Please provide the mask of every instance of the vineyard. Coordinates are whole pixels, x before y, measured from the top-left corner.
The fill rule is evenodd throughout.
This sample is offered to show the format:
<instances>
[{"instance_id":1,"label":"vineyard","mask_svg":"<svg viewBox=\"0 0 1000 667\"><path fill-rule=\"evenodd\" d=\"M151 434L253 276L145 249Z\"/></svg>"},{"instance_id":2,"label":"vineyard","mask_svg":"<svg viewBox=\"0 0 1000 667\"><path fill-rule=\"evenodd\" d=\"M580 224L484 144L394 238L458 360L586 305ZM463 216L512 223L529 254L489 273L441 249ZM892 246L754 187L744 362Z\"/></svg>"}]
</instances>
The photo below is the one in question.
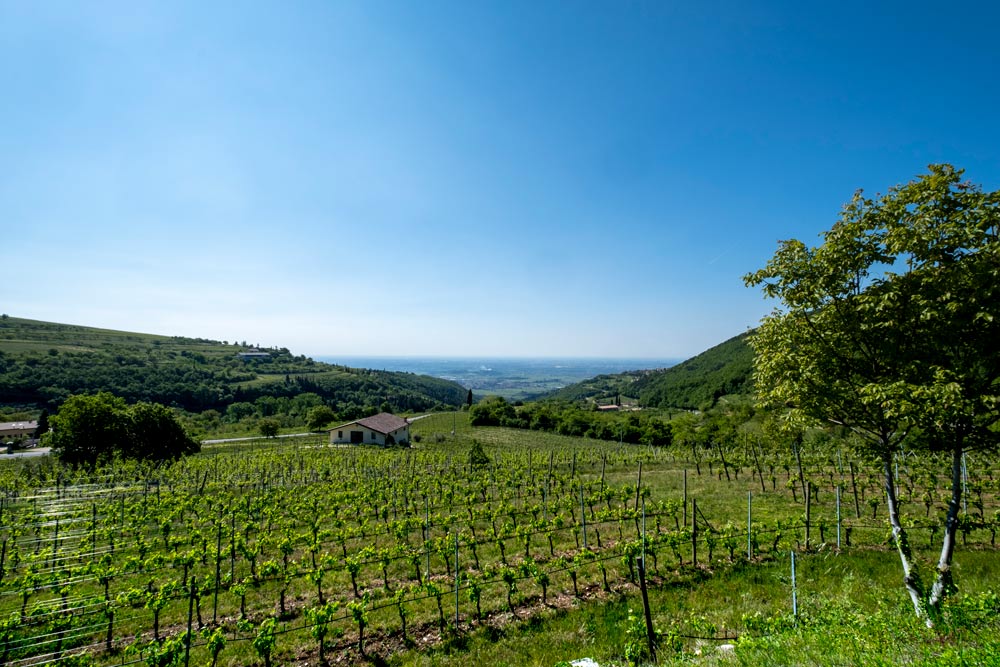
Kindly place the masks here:
<instances>
[{"instance_id":1,"label":"vineyard","mask_svg":"<svg viewBox=\"0 0 1000 667\"><path fill-rule=\"evenodd\" d=\"M451 415L438 415L414 424L423 441L411 450L327 446L320 437L216 447L170 465L119 463L90 470L62 468L51 458L9 462L0 471L0 665L259 665L384 660L398 651L459 642L461 636L614 592L638 590L641 566L652 588L735 564L786 560L790 551L887 549L890 545L880 476L844 443L780 452L750 438L713 449L694 461L689 450L621 444L498 428L471 429ZM947 465L926 455L899 457L896 482L916 551L930 552L939 539L948 493ZM964 550L994 549L1000 521L1000 470L988 458L969 457L959 542Z\"/></svg>"}]
</instances>

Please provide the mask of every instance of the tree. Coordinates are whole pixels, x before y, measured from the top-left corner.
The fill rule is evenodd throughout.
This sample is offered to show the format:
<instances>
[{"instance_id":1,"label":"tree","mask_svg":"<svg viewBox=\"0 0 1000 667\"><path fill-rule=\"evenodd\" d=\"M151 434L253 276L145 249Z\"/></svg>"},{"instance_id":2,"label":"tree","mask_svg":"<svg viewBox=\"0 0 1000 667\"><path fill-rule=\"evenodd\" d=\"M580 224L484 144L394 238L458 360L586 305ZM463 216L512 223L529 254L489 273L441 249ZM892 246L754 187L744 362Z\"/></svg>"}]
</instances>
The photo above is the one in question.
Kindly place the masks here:
<instances>
[{"instance_id":1,"label":"tree","mask_svg":"<svg viewBox=\"0 0 1000 667\"><path fill-rule=\"evenodd\" d=\"M162 460L172 459L200 451L200 444L188 436L172 411L161 404L140 402L130 407L125 416L126 440L119 451L127 458Z\"/></svg>"},{"instance_id":2,"label":"tree","mask_svg":"<svg viewBox=\"0 0 1000 667\"><path fill-rule=\"evenodd\" d=\"M325 405L319 405L310 409L307 418L307 426L310 431L320 431L326 426L336 419L336 413L329 407Z\"/></svg>"},{"instance_id":3,"label":"tree","mask_svg":"<svg viewBox=\"0 0 1000 667\"><path fill-rule=\"evenodd\" d=\"M479 467L488 466L491 462L482 445L478 440L473 439L469 452L469 464L474 467Z\"/></svg>"},{"instance_id":4,"label":"tree","mask_svg":"<svg viewBox=\"0 0 1000 667\"><path fill-rule=\"evenodd\" d=\"M162 405L142 402L129 407L122 398L105 392L92 395L78 395L69 397L51 419L52 427L51 443L62 459L71 464L89 464L119 456L130 458L160 460L171 459L199 451L201 446L188 436L172 411Z\"/></svg>"},{"instance_id":5,"label":"tree","mask_svg":"<svg viewBox=\"0 0 1000 667\"><path fill-rule=\"evenodd\" d=\"M273 438L277 436L279 431L279 424L276 419L266 418L260 420L258 424L259 433L266 438Z\"/></svg>"},{"instance_id":6,"label":"tree","mask_svg":"<svg viewBox=\"0 0 1000 667\"><path fill-rule=\"evenodd\" d=\"M125 421L122 416L128 408L123 399L106 392L100 392L93 395L78 395L69 397L50 420L53 428L51 442L53 448L63 461L71 464L92 463L110 456L111 452L125 442Z\"/></svg>"},{"instance_id":7,"label":"tree","mask_svg":"<svg viewBox=\"0 0 1000 667\"><path fill-rule=\"evenodd\" d=\"M50 416L48 410L44 409L41 412L37 421L37 426L35 434L35 438L39 438L49 431L50 425L49 418Z\"/></svg>"},{"instance_id":8,"label":"tree","mask_svg":"<svg viewBox=\"0 0 1000 667\"><path fill-rule=\"evenodd\" d=\"M467 407L471 408L472 405L474 400L473 395L472 389L470 388L467 393L466 402Z\"/></svg>"},{"instance_id":9,"label":"tree","mask_svg":"<svg viewBox=\"0 0 1000 667\"><path fill-rule=\"evenodd\" d=\"M470 423L472 426L487 425L506 425L516 417L516 412L513 406L508 403L503 397L490 397L479 402L470 409Z\"/></svg>"},{"instance_id":10,"label":"tree","mask_svg":"<svg viewBox=\"0 0 1000 667\"><path fill-rule=\"evenodd\" d=\"M951 566L962 491L960 474L962 453L971 448L991 448L997 445L1000 319L1000 191L985 193L978 187L961 181L962 172L948 165L931 165L929 173L873 199L858 191L816 249L795 240L783 241L766 267L744 278L781 304L749 339L756 354L754 371L758 396L765 403L790 408L790 415L819 419L848 427L863 439L865 451L881 464L890 523L904 573L904 583L917 613L932 625L946 596L954 589ZM893 456L903 446L950 452L952 488L936 578L930 587L921 580L900 517L892 471Z\"/></svg>"}]
</instances>

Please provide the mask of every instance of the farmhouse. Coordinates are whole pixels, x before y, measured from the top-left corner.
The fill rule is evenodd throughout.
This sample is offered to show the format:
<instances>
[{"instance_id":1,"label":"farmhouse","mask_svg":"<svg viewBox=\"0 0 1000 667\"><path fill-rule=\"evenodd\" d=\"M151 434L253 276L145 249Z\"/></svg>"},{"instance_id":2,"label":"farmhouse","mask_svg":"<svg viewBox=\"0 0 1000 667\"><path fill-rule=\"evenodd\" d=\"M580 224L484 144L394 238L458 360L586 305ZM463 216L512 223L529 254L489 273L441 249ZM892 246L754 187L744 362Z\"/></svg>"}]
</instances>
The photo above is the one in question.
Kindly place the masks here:
<instances>
[{"instance_id":1,"label":"farmhouse","mask_svg":"<svg viewBox=\"0 0 1000 667\"><path fill-rule=\"evenodd\" d=\"M240 359L244 360L263 359L267 359L271 357L270 353L257 350L251 350L249 351L239 352L235 355Z\"/></svg>"},{"instance_id":2,"label":"farmhouse","mask_svg":"<svg viewBox=\"0 0 1000 667\"><path fill-rule=\"evenodd\" d=\"M23 421L19 422L0 422L0 439L24 437L27 438L34 437L36 431L38 427L37 421Z\"/></svg>"},{"instance_id":3,"label":"farmhouse","mask_svg":"<svg viewBox=\"0 0 1000 667\"><path fill-rule=\"evenodd\" d=\"M409 422L405 419L389 413L382 413L351 422L335 427L329 431L331 444L345 443L360 444L401 444L409 442Z\"/></svg>"}]
</instances>

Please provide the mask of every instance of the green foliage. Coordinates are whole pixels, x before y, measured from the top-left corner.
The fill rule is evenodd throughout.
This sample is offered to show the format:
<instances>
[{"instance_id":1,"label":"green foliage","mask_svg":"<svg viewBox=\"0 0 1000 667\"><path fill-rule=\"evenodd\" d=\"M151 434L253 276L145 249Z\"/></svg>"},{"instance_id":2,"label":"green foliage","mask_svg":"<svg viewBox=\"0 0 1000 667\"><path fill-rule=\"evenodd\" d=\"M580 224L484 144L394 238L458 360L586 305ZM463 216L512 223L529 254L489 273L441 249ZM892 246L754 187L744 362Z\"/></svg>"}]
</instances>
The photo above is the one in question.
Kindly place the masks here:
<instances>
[{"instance_id":1,"label":"green foliage","mask_svg":"<svg viewBox=\"0 0 1000 667\"><path fill-rule=\"evenodd\" d=\"M891 479L892 455L904 446L951 451L950 471L957 480L962 452L969 448L996 448L1000 434L1000 282L1000 191L989 193L961 180L962 172L948 165L931 165L929 173L872 200L858 191L818 247L812 248L797 240L784 241L766 267L744 278L781 304L749 340L754 350L757 393L765 404L791 408L789 431L798 429L798 416L844 425L862 437L865 449L880 462L886 481L886 502L904 572L904 580L917 613L933 623L943 599L953 587L950 564L961 489L954 484L935 585L929 592L919 580Z\"/></svg>"},{"instance_id":2,"label":"green foliage","mask_svg":"<svg viewBox=\"0 0 1000 667\"><path fill-rule=\"evenodd\" d=\"M469 464L474 467L486 466L490 464L490 458L486 453L481 443L477 440L473 439L469 454Z\"/></svg>"},{"instance_id":3,"label":"green foliage","mask_svg":"<svg viewBox=\"0 0 1000 667\"><path fill-rule=\"evenodd\" d=\"M962 172L947 165L933 165L929 173L874 200L857 193L819 247L810 248L798 240L784 241L765 268L745 277L748 285L761 286L765 295L780 300L783 307L767 318L750 341L756 353L755 372L760 399L773 405L790 406L810 417L844 424L864 435L875 450L895 447L909 433L919 430L923 439L948 450L955 439L973 439L969 444L996 445L1000 362L996 341L1000 339L1000 236L1000 190L989 194L960 181Z\"/></svg>"},{"instance_id":4,"label":"green foliage","mask_svg":"<svg viewBox=\"0 0 1000 667\"><path fill-rule=\"evenodd\" d=\"M68 398L52 420L53 429L50 442L63 460L71 464L92 463L118 456L125 458L160 460L172 459L199 451L201 446L187 435L173 413L163 405L144 403L128 406L123 399L105 392L94 395L81 395Z\"/></svg>"},{"instance_id":5,"label":"green foliage","mask_svg":"<svg viewBox=\"0 0 1000 667\"><path fill-rule=\"evenodd\" d=\"M752 389L752 375L753 354L747 344L747 334L740 334L682 363L662 371L645 374L637 380L632 391L637 394L641 405L650 407L698 409L714 405L717 400L724 396L749 393Z\"/></svg>"},{"instance_id":6,"label":"green foliage","mask_svg":"<svg viewBox=\"0 0 1000 667\"><path fill-rule=\"evenodd\" d=\"M307 421L307 426L310 431L320 431L338 418L333 409L325 405L320 405L312 407L308 414Z\"/></svg>"},{"instance_id":7,"label":"green foliage","mask_svg":"<svg viewBox=\"0 0 1000 667\"><path fill-rule=\"evenodd\" d=\"M640 405L647 407L686 409L692 410L710 407L722 396L747 394L751 391L753 354L747 344L746 334L741 334L709 349L702 353L677 365L665 369L637 371L599 376L587 381L571 385L545 396L545 398L561 401L585 401L608 402L622 395L637 399Z\"/></svg>"},{"instance_id":8,"label":"green foliage","mask_svg":"<svg viewBox=\"0 0 1000 667\"><path fill-rule=\"evenodd\" d=\"M636 666L649 662L654 658L649 649L649 641L644 616L629 609L624 629L624 655L629 664ZM653 644L654 650L660 651L661 644L666 644L672 649L676 639L672 637L665 643L663 633L654 628Z\"/></svg>"},{"instance_id":9,"label":"green foliage","mask_svg":"<svg viewBox=\"0 0 1000 667\"><path fill-rule=\"evenodd\" d=\"M258 627L257 632L252 641L252 645L256 653L264 660L267 667L270 667L271 661L271 656L276 644L276 620L272 617L268 617Z\"/></svg>"},{"instance_id":10,"label":"green foliage","mask_svg":"<svg viewBox=\"0 0 1000 667\"><path fill-rule=\"evenodd\" d=\"M209 340L112 331L9 317L0 321L0 404L24 404L54 408L69 396L83 392L110 391L130 402L153 401L191 411L215 410L224 415L233 403L252 404L254 417L273 416L266 406L256 406L257 399L291 399L304 393L314 394L320 404L334 405L345 420L365 416L364 406L377 406L388 400L395 411L426 410L438 405L459 406L466 400L466 389L451 381L405 373L356 369L317 362L283 348L266 348L268 356L250 360L237 357L247 346ZM309 404L298 417L304 423Z\"/></svg>"},{"instance_id":11,"label":"green foliage","mask_svg":"<svg viewBox=\"0 0 1000 667\"><path fill-rule=\"evenodd\" d=\"M530 403L516 407L500 397L491 397L473 406L470 412L470 425L475 426L502 426L551 432L569 436L582 436L604 440L619 440L627 443L666 446L672 443L672 431L670 425L658 416L640 412L605 414L583 409L579 405L552 401Z\"/></svg>"},{"instance_id":12,"label":"green foliage","mask_svg":"<svg viewBox=\"0 0 1000 667\"><path fill-rule=\"evenodd\" d=\"M490 397L473 406L469 409L470 419L470 424L474 426L485 425L504 425L515 418L516 414L513 406L501 397Z\"/></svg>"},{"instance_id":13,"label":"green foliage","mask_svg":"<svg viewBox=\"0 0 1000 667\"><path fill-rule=\"evenodd\" d=\"M260 419L258 423L258 430L263 437L270 438L275 438L278 434L280 425L277 420L270 418Z\"/></svg>"}]
</instances>

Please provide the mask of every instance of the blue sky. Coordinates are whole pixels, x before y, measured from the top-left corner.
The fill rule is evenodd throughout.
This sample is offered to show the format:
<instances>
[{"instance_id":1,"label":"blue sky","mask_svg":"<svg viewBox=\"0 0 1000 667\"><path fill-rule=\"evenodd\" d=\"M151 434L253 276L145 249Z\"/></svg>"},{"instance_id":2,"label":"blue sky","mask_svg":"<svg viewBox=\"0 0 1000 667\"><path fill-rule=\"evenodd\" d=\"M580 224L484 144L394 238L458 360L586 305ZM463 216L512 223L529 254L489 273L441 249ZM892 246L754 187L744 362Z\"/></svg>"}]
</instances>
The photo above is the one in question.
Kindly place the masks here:
<instances>
[{"instance_id":1,"label":"blue sky","mask_svg":"<svg viewBox=\"0 0 1000 667\"><path fill-rule=\"evenodd\" d=\"M740 277L766 263L781 238L816 243L857 187L874 193L913 178L933 162L952 162L989 190L1000 188L1000 48L994 34L1000 12L989 4L852 3L484 2L0 2L0 229L6 248L0 310L16 316L144 332L257 342L311 355L422 355L688 357L755 325L771 306Z\"/></svg>"}]
</instances>

